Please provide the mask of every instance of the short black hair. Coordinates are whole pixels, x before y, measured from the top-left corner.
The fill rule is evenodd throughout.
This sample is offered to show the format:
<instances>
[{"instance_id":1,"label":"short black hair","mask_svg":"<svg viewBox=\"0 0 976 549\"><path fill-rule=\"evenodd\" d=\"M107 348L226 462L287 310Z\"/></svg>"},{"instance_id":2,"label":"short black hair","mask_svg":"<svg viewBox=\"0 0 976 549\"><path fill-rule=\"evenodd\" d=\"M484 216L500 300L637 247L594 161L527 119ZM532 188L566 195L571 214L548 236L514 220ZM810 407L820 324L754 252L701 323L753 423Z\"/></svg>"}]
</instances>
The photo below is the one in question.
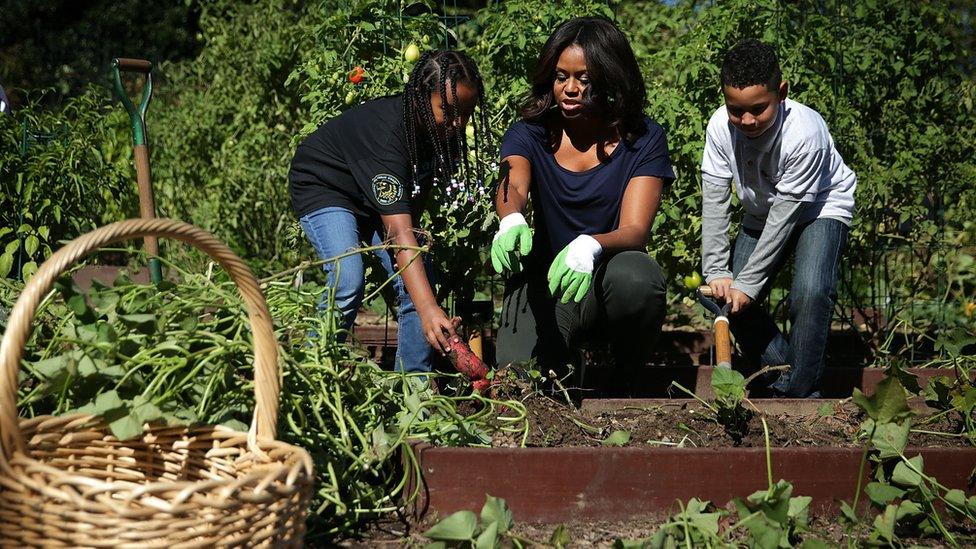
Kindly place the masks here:
<instances>
[{"instance_id":1,"label":"short black hair","mask_svg":"<svg viewBox=\"0 0 976 549\"><path fill-rule=\"evenodd\" d=\"M541 121L555 104L552 89L559 57L566 48L575 44L583 50L593 91L581 100L588 107L593 107L598 114L605 117L625 141L631 143L646 130L644 122L644 108L647 96L645 85L636 57L625 35L613 22L602 16L572 18L556 28L543 47L531 78L531 88L520 111L524 119Z\"/></svg>"},{"instance_id":2,"label":"short black hair","mask_svg":"<svg viewBox=\"0 0 976 549\"><path fill-rule=\"evenodd\" d=\"M729 86L739 89L761 84L766 86L769 91L775 91L779 88L782 78L782 73L774 47L755 39L747 39L739 42L725 54L721 70L721 82L723 86Z\"/></svg>"}]
</instances>

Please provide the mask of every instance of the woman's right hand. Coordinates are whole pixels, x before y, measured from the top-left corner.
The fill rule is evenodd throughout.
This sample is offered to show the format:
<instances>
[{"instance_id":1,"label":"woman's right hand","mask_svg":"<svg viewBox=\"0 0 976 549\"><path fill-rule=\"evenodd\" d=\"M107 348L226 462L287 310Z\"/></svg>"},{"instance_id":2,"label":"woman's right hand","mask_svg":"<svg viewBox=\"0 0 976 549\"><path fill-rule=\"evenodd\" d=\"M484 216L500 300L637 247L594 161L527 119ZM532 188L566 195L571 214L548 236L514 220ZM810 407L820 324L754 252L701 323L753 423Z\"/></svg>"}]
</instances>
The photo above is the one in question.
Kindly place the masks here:
<instances>
[{"instance_id":1,"label":"woman's right hand","mask_svg":"<svg viewBox=\"0 0 976 549\"><path fill-rule=\"evenodd\" d=\"M733 279L728 277L722 278L715 279L708 283L708 285L712 291L712 297L717 300L729 301L730 293L730 289Z\"/></svg>"},{"instance_id":2,"label":"woman's right hand","mask_svg":"<svg viewBox=\"0 0 976 549\"><path fill-rule=\"evenodd\" d=\"M455 331L454 324L440 307L434 304L422 309L418 309L424 335L430 345L444 355L449 354L451 347L450 343L459 339Z\"/></svg>"}]
</instances>

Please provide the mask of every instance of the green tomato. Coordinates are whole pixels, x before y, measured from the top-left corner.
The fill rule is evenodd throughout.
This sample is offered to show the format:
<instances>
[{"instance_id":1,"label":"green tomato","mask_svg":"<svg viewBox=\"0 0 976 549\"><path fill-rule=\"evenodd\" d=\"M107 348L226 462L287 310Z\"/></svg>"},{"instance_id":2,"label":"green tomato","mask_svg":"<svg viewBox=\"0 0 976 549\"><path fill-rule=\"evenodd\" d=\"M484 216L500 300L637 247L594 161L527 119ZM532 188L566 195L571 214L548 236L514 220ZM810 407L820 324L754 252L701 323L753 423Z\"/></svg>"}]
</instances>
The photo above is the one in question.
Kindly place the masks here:
<instances>
[{"instance_id":1,"label":"green tomato","mask_svg":"<svg viewBox=\"0 0 976 549\"><path fill-rule=\"evenodd\" d=\"M698 272L694 272L690 275L688 275L683 278L684 284L687 289L693 290L698 288L702 283L702 277Z\"/></svg>"},{"instance_id":2,"label":"green tomato","mask_svg":"<svg viewBox=\"0 0 976 549\"><path fill-rule=\"evenodd\" d=\"M404 51L403 55L405 60L410 63L414 63L419 59L421 55L419 47L414 43L410 43Z\"/></svg>"},{"instance_id":3,"label":"green tomato","mask_svg":"<svg viewBox=\"0 0 976 549\"><path fill-rule=\"evenodd\" d=\"M356 93L353 91L349 91L345 97L344 101L347 106L352 105L355 101L356 97Z\"/></svg>"},{"instance_id":4,"label":"green tomato","mask_svg":"<svg viewBox=\"0 0 976 549\"><path fill-rule=\"evenodd\" d=\"M421 41L424 45L425 45L429 44L430 40L430 37L427 35L423 35Z\"/></svg>"},{"instance_id":5,"label":"green tomato","mask_svg":"<svg viewBox=\"0 0 976 549\"><path fill-rule=\"evenodd\" d=\"M465 132L466 136L469 141L473 141L475 137L475 130L473 125L472 124L468 124L465 129Z\"/></svg>"}]
</instances>

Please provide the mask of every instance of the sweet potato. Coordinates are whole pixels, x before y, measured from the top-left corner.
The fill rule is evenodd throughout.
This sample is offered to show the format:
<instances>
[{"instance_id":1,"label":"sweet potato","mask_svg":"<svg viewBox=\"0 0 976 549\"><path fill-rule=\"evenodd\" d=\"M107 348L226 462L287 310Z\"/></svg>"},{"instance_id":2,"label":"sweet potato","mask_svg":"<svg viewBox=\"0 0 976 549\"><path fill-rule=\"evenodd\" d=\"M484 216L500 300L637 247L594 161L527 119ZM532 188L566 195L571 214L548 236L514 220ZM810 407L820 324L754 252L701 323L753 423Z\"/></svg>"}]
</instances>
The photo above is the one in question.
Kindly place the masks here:
<instances>
[{"instance_id":1,"label":"sweet potato","mask_svg":"<svg viewBox=\"0 0 976 549\"><path fill-rule=\"evenodd\" d=\"M488 369L484 362L473 353L465 342L459 339L451 342L451 349L449 354L449 358L456 370L466 375L469 379L476 380L485 379L488 373Z\"/></svg>"}]
</instances>

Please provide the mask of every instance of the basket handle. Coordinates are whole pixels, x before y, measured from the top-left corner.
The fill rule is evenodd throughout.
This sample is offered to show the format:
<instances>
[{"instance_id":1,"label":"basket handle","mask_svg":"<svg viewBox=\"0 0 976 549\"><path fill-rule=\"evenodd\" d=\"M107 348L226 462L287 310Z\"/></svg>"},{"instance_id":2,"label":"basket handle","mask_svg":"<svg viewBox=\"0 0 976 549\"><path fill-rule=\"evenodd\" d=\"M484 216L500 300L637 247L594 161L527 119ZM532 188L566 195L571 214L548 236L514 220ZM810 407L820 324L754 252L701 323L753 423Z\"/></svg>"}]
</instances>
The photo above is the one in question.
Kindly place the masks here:
<instances>
[{"instance_id":1,"label":"basket handle","mask_svg":"<svg viewBox=\"0 0 976 549\"><path fill-rule=\"evenodd\" d=\"M150 219L131 219L114 223L89 232L69 242L44 262L25 286L9 316L9 321L0 346L0 446L4 458L10 459L15 451L26 452L26 444L19 426L17 407L18 373L25 345L30 335L37 307L59 276L71 265L102 246L117 242L151 235L181 240L205 252L229 273L245 303L253 335L255 364L254 368L255 408L248 439L252 450L256 449L256 438L275 439L280 386L278 372L278 351L270 316L264 296L248 266L228 247L208 232L183 222L162 218Z\"/></svg>"}]
</instances>

